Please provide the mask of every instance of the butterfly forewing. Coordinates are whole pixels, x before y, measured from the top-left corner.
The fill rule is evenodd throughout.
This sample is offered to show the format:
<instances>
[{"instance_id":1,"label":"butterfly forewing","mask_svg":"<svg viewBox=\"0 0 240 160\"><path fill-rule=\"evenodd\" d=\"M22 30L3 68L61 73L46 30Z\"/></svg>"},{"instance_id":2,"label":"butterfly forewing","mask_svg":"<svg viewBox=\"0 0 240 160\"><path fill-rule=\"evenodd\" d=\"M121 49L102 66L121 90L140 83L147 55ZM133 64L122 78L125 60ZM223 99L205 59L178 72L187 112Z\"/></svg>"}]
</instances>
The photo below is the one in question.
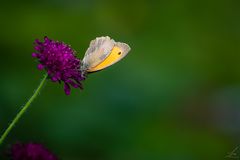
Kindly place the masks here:
<instances>
[{"instance_id":1,"label":"butterfly forewing","mask_svg":"<svg viewBox=\"0 0 240 160\"><path fill-rule=\"evenodd\" d=\"M92 41L91 41L90 45L85 54L84 58L82 62L82 67L84 70L88 70L96 66L104 60L110 53L112 49L115 44L114 40L113 40L108 37L99 37Z\"/></svg>"}]
</instances>

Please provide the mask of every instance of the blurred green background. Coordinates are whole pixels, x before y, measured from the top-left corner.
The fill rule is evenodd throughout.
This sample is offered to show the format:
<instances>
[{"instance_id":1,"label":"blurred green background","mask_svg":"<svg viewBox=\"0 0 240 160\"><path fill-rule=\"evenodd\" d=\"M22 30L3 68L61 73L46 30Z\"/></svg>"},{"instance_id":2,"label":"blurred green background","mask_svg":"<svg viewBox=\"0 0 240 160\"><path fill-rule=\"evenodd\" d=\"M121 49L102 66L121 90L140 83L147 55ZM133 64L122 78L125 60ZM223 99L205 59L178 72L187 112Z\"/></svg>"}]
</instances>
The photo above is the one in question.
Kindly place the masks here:
<instances>
[{"instance_id":1,"label":"blurred green background","mask_svg":"<svg viewBox=\"0 0 240 160\"><path fill-rule=\"evenodd\" d=\"M4 144L0 149L2 155L10 145L17 141L26 142L37 142L45 145L63 160L195 160L232 159L225 156L240 145L240 31L240 3L236 0L172 0L166 1L140 0L104 1L88 0L84 1L70 0L60 0L22 1L12 0L1 2L0 10L0 42L1 58L0 69L1 73L0 86L1 90L0 103L0 132L2 132L31 95L45 73L36 69L37 63L31 56L33 49L33 41L37 38L41 39L46 35L55 40L59 40L71 45L78 53L78 57L83 57L90 41L96 37L108 35L116 40L128 43L132 49L129 55L122 61L103 71L89 75L84 84L84 91L74 90L70 96L64 95L63 86L49 81L31 107L7 138ZM240 157L240 151L236 155Z\"/></svg>"}]
</instances>

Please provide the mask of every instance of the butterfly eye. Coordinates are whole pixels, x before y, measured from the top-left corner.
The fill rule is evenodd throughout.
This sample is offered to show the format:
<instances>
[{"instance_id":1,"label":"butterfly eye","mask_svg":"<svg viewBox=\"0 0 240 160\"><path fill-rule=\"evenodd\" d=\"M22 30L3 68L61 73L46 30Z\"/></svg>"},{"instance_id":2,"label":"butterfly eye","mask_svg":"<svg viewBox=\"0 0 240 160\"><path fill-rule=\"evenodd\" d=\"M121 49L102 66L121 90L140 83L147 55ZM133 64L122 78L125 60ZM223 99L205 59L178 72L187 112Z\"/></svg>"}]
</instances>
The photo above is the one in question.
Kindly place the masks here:
<instances>
[{"instance_id":1,"label":"butterfly eye","mask_svg":"<svg viewBox=\"0 0 240 160\"><path fill-rule=\"evenodd\" d=\"M118 52L118 55L121 55L122 52Z\"/></svg>"}]
</instances>

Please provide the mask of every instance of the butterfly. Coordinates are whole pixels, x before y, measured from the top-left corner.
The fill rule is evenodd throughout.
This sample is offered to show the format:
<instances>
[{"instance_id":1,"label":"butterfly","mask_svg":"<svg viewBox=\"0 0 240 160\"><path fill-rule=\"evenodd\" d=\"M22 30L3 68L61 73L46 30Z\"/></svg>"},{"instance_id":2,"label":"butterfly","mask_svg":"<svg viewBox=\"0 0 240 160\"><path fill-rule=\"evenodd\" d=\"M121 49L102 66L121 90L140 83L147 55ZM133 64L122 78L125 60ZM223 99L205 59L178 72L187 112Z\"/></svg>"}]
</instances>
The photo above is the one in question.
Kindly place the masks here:
<instances>
[{"instance_id":1,"label":"butterfly","mask_svg":"<svg viewBox=\"0 0 240 160\"><path fill-rule=\"evenodd\" d=\"M130 48L128 44L120 42L116 42L112 39L110 37L106 36L107 37L98 37L94 40L91 41L88 49L87 50L81 63L81 71L84 73L90 73L102 70L116 63L126 56L129 52L131 48Z\"/></svg>"}]
</instances>

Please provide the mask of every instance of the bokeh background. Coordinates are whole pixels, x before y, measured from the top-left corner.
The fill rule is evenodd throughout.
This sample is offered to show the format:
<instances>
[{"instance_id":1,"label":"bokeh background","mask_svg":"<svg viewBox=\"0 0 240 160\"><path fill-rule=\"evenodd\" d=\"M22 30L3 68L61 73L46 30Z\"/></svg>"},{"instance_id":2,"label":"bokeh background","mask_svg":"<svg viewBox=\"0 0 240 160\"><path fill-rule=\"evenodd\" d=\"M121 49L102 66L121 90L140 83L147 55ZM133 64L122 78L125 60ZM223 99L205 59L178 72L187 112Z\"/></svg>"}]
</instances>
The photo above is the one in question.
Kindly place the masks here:
<instances>
[{"instance_id":1,"label":"bokeh background","mask_svg":"<svg viewBox=\"0 0 240 160\"><path fill-rule=\"evenodd\" d=\"M25 142L37 142L43 144L63 160L195 160L232 159L227 157L230 152L240 145L240 24L240 3L236 0L203 0L199 1L185 0L158 0L139 0L105 1L87 0L83 1L71 0L58 0L22 1L13 0L0 2L0 43L1 57L0 70L1 74L0 83L0 128L1 134L22 106L31 95L45 73L36 69L37 63L31 56L33 49L33 41L37 38L41 39L46 35L55 40L61 40L73 47L78 52L78 56L82 58L91 40L98 36L108 35L119 41L127 42L132 49L129 55L122 61L103 71L90 75L84 83L84 91L74 90L70 96L64 95L63 86L49 81L31 107L6 139L4 145L0 146L1 155L0 159L6 159L3 154L10 145L18 141ZM236 149L236 156L240 156L240 152Z\"/></svg>"}]
</instances>

